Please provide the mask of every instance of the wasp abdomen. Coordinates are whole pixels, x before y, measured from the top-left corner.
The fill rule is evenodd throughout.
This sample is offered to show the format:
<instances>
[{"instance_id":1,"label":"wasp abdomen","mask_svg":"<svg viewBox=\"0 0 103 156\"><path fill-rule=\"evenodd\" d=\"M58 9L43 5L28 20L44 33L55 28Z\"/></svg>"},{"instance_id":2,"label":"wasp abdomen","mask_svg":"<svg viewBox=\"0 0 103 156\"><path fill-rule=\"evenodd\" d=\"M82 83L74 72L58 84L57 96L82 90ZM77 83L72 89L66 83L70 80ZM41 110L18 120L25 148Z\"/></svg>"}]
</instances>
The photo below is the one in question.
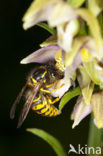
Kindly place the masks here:
<instances>
[{"instance_id":1,"label":"wasp abdomen","mask_svg":"<svg viewBox=\"0 0 103 156\"><path fill-rule=\"evenodd\" d=\"M54 117L60 114L60 111L54 106L48 103L48 100L44 97L43 96L43 100L38 100L43 102L41 103L38 102L38 101L34 103L33 104L32 108L37 114L41 114L42 116L53 117Z\"/></svg>"}]
</instances>

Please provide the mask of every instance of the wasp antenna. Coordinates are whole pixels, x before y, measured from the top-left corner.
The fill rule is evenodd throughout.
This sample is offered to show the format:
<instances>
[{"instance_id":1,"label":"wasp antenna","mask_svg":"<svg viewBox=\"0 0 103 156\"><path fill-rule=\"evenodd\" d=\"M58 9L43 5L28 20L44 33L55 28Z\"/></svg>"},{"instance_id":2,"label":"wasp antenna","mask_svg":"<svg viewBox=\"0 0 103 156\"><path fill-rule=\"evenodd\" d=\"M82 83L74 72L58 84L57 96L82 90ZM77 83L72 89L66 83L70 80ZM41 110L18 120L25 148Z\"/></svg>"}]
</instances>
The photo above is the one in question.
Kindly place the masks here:
<instances>
[{"instance_id":1,"label":"wasp antenna","mask_svg":"<svg viewBox=\"0 0 103 156\"><path fill-rule=\"evenodd\" d=\"M27 86L27 82L23 88L22 88L15 101L13 104L13 105L10 112L10 118L13 119L14 119L15 115L15 113L16 107L20 100L22 95L25 90Z\"/></svg>"}]
</instances>

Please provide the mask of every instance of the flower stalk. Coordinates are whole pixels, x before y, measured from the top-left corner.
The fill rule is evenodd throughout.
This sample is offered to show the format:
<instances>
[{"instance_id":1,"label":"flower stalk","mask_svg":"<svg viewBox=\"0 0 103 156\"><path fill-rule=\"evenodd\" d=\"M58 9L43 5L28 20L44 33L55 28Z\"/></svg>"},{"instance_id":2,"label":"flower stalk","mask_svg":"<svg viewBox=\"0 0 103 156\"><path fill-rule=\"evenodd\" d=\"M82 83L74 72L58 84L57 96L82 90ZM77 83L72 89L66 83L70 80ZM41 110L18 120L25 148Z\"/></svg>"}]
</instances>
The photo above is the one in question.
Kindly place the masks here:
<instances>
[{"instance_id":1,"label":"flower stalk","mask_svg":"<svg viewBox=\"0 0 103 156\"><path fill-rule=\"evenodd\" d=\"M91 117L89 127L88 143L88 147L94 147L94 148L98 147L102 147L103 139L103 129L97 129L97 128L94 124L93 119L93 115L91 115ZM98 155L94 155L90 154L87 156L96 156ZM102 153L101 154L102 156Z\"/></svg>"}]
</instances>

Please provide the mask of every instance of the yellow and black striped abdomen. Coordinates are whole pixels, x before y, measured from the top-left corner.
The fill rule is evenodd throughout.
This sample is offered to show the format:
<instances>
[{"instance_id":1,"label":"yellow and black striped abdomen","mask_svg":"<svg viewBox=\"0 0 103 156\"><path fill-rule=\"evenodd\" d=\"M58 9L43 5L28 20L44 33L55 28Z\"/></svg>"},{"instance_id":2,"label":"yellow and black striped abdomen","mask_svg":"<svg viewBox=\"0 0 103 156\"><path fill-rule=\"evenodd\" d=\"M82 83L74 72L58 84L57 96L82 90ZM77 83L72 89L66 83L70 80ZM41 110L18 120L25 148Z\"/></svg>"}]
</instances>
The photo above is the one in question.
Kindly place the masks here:
<instances>
[{"instance_id":1,"label":"yellow and black striped abdomen","mask_svg":"<svg viewBox=\"0 0 103 156\"><path fill-rule=\"evenodd\" d=\"M60 111L54 106L49 103L47 98L43 96L42 99L43 100L39 100L36 102L34 102L32 108L36 113L41 115L44 116L50 117L54 117L60 114Z\"/></svg>"}]
</instances>

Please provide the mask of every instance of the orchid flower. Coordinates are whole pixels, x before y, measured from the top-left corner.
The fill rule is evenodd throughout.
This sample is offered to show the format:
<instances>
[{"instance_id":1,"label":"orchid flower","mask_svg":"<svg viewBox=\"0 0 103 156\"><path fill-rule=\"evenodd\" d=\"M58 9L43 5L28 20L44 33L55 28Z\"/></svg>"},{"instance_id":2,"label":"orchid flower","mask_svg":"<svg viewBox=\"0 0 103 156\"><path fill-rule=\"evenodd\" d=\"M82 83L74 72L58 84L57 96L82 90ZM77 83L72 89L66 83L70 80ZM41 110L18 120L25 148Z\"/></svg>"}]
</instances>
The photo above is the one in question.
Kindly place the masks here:
<instances>
[{"instance_id":1,"label":"orchid flower","mask_svg":"<svg viewBox=\"0 0 103 156\"><path fill-rule=\"evenodd\" d=\"M102 110L103 106L103 91L99 92L97 92L93 94L91 98L90 105L87 105L84 100L83 97L84 96L79 96L79 97L76 104L75 105L72 116L72 118L74 121L72 128L73 128L79 124L82 120L83 119L92 112L93 112L94 118L94 123L96 124L97 128L102 128L103 126L103 108Z\"/></svg>"},{"instance_id":2,"label":"orchid flower","mask_svg":"<svg viewBox=\"0 0 103 156\"><path fill-rule=\"evenodd\" d=\"M71 49L73 37L75 36L79 29L79 22L74 18L77 18L77 14L76 14L74 9L69 6L67 2L65 2L62 0L49 0L51 1L45 0L36 0L35 2L34 0L28 10L24 16L23 20L24 24L23 25L24 29L27 29L36 24L42 21L47 21L50 26L52 27L56 27L57 29L58 43L61 48L67 52L69 52Z\"/></svg>"},{"instance_id":3,"label":"orchid flower","mask_svg":"<svg viewBox=\"0 0 103 156\"><path fill-rule=\"evenodd\" d=\"M86 41L83 43L81 45L79 41L78 44L78 48L76 48L77 44L76 43L74 49L77 49L73 51L72 51L71 55L69 54L67 54L68 58L66 58L67 64L69 68L70 70L70 68L73 64L74 59L77 58L77 54L80 56L78 60L82 63L78 66L77 73L77 79L79 83L82 93L82 94L78 99L74 107L73 113L72 114L72 118L74 121L72 128L73 126L73 128L80 123L80 121L93 111L94 116L94 120L96 125L98 128L102 128L103 126L103 111L102 113L103 101L102 103L103 92L93 92L94 90L94 86L95 84L99 86L103 85L103 68L99 61L96 57L96 49L94 39L86 37L84 41ZM71 58L69 57L70 55L71 57ZM76 55L73 55L74 54Z\"/></svg>"},{"instance_id":4,"label":"orchid flower","mask_svg":"<svg viewBox=\"0 0 103 156\"><path fill-rule=\"evenodd\" d=\"M69 6L67 2L65 2L62 0L35 0L35 2L34 0L24 16L23 19L24 24L23 25L24 29L27 29L42 21L46 21L48 22L50 26L54 27L65 22L68 22L69 20L77 17L77 15L72 7Z\"/></svg>"}]
</instances>

